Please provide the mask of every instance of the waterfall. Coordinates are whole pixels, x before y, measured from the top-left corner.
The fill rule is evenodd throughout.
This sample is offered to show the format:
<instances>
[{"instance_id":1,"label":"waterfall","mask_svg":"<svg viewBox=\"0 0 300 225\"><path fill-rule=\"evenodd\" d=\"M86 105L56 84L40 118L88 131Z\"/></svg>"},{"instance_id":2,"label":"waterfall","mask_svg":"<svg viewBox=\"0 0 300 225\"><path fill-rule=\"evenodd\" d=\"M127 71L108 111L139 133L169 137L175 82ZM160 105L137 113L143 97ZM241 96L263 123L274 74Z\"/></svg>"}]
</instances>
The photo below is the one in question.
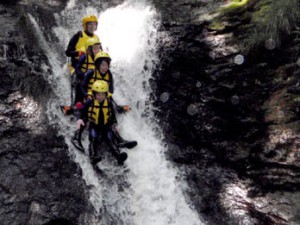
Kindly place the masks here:
<instances>
[{"instance_id":1,"label":"waterfall","mask_svg":"<svg viewBox=\"0 0 300 225\"><path fill-rule=\"evenodd\" d=\"M69 148L70 157L80 166L83 172L83 178L89 188L90 200L95 208L95 215L101 217L98 221L96 218L94 224L157 225L196 225L203 224L202 220L186 199L183 193L186 184L177 179L178 173L175 167L165 157L167 147L163 140L163 135L159 127L159 123L154 116L150 98L151 90L149 81L156 66L159 62L156 50L157 30L159 22L155 9L147 2L129 0L119 6L100 12L91 6L86 8L79 7L75 0L71 0L63 12L55 15L58 26L52 29L59 41L48 43L33 16L28 16L36 29L41 44L46 52L53 74L45 74L58 99L50 99L48 106L48 116L52 125L57 127L60 132L64 136ZM124 166L120 167L111 156L105 155L104 160L100 162L99 167L104 171L102 175L97 174L90 164L88 157L74 149L69 140L75 129L75 122L70 122L70 118L64 117L59 110L59 105L68 103L70 92L70 83L66 66L62 62L63 51L53 51L53 49L65 49L72 35L81 29L81 20L83 16L91 13L96 15L100 18L97 32L104 48L112 56L112 65L111 70L114 75L115 83L114 98L119 105L127 104L131 106L132 111L124 115L119 116L119 129L122 136L126 139L138 141L138 146L131 150L126 150L128 158ZM87 153L87 137L84 142Z\"/></svg>"}]
</instances>

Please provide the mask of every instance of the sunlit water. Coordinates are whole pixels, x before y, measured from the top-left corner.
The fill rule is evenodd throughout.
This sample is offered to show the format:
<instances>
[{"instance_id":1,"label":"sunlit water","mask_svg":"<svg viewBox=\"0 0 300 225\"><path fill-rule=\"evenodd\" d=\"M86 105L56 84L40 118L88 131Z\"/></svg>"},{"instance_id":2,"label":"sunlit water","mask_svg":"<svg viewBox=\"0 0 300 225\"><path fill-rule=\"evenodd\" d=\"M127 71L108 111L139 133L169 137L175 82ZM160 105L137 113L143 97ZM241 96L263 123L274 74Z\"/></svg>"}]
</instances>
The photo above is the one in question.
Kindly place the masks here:
<instances>
[{"instance_id":1,"label":"sunlit water","mask_svg":"<svg viewBox=\"0 0 300 225\"><path fill-rule=\"evenodd\" d=\"M58 110L59 105L68 103L70 94L70 84L67 70L62 57L52 50L58 47L65 48L71 36L79 30L79 26L82 16L91 13L98 15L96 8L76 9L76 1L72 0L68 4L63 13L55 15L59 26L53 30L59 39L59 43L47 43L34 18L30 16L31 21L35 27L45 52L50 55L48 58L54 74L46 76L57 95L57 99L49 101L49 119L60 131L66 137L66 141L69 146L70 157L81 166L83 173L83 177L90 189L90 200L95 209L95 212L102 216L101 220L95 220L95 224L158 225L194 225L203 224L197 213L187 202L182 192L185 184L176 180L177 171L165 158L164 152L168 149L162 141L163 137L151 108L149 80L158 61L156 53L156 43L158 23L155 10L148 4L144 2L128 1L117 7L109 9L100 14L98 34L102 42L104 49L108 51L112 58L112 70L115 80L115 89L114 98L120 104L129 104L133 111L119 117L119 129L124 139L138 140L138 146L131 150L125 150L129 155L124 167L117 166L115 160L107 154L99 166L104 172L100 175L94 172L87 156L74 150L69 140L76 126ZM87 139L84 144L87 150Z\"/></svg>"}]
</instances>

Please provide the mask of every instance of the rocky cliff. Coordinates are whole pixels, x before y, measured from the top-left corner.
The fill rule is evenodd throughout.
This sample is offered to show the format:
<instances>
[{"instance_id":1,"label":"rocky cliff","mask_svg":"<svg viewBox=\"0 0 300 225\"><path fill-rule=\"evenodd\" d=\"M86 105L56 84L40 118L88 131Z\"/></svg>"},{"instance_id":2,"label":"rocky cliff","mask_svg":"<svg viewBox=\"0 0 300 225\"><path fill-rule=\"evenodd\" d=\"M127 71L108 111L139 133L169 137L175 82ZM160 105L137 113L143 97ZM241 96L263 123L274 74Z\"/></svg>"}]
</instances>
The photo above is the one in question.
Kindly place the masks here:
<instances>
[{"instance_id":1,"label":"rocky cliff","mask_svg":"<svg viewBox=\"0 0 300 225\"><path fill-rule=\"evenodd\" d=\"M160 63L152 83L156 98L156 104L165 132L169 134L165 139L169 145L169 156L184 173L191 187L189 195L199 212L207 219L209 224L299 224L299 195L297 191L299 186L299 68L299 1L182 1L172 4L166 1L156 3L163 10L160 44Z\"/></svg>"},{"instance_id":2,"label":"rocky cliff","mask_svg":"<svg viewBox=\"0 0 300 225\"><path fill-rule=\"evenodd\" d=\"M0 5L0 16L1 26L0 49L1 53L0 62L1 77L0 88L0 162L1 167L0 184L0 221L0 225L15 224L81 224L88 223L93 216L93 210L88 200L87 188L81 177L81 171L68 155L68 150L63 137L59 136L54 128L50 126L46 113L47 102L53 95L51 88L44 78L45 73L51 75L51 71L47 69L47 58L41 49L26 15L26 8L34 8L32 3L15 5L13 1L8 4ZM49 15L63 7L63 3L53 1L53 5L45 5L34 4L37 10L43 11Z\"/></svg>"},{"instance_id":3,"label":"rocky cliff","mask_svg":"<svg viewBox=\"0 0 300 225\"><path fill-rule=\"evenodd\" d=\"M299 10L299 2L294 0L284 1L253 0L231 1L212 0L208 1L188 0L176 1L153 1L162 22L159 31L159 63L151 81L157 114L165 134L165 140L169 147L168 157L181 172L181 176L189 183L186 195L192 202L194 207L206 220L208 224L299 224L300 196L297 190L300 186L299 147L299 122L300 86L298 79L300 74L299 49L300 45ZM33 224L89 224L93 221L94 211L88 200L88 188L81 177L81 171L68 155L67 146L55 127L49 125L46 113L47 100L55 96L44 77L45 73L51 75L46 56L39 43L28 19L28 12L39 17L44 31L50 32L54 24L54 13L63 10L66 1L37 1L12 1L0 5L1 36L0 41L0 68L1 72L0 95L0 158L1 162L0 189L0 224ZM97 3L100 10L122 2L112 1L108 3ZM82 7L88 6L91 2L82 2Z\"/></svg>"}]
</instances>

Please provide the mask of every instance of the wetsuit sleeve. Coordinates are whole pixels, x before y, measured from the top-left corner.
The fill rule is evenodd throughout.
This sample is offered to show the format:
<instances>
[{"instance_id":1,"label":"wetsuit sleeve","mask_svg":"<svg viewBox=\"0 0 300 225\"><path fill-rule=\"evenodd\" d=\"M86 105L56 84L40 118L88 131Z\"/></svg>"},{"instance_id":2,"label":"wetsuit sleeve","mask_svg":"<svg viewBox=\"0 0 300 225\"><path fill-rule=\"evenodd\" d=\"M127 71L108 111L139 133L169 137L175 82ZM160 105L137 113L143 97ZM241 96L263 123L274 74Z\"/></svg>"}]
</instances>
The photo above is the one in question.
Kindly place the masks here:
<instances>
[{"instance_id":1,"label":"wetsuit sleeve","mask_svg":"<svg viewBox=\"0 0 300 225\"><path fill-rule=\"evenodd\" d=\"M84 63L86 59L86 55L82 55L79 59L75 67L75 71L77 76L77 78L82 80L84 77L84 72L81 71L81 68Z\"/></svg>"},{"instance_id":2,"label":"wetsuit sleeve","mask_svg":"<svg viewBox=\"0 0 300 225\"><path fill-rule=\"evenodd\" d=\"M77 116L77 119L83 119L83 120L87 119L88 115L88 107L92 104L92 100L90 99L88 99L83 105L81 109L80 108L79 112Z\"/></svg>"},{"instance_id":3,"label":"wetsuit sleeve","mask_svg":"<svg viewBox=\"0 0 300 225\"><path fill-rule=\"evenodd\" d=\"M81 35L81 31L80 31L74 35L71 39L69 43L66 51L65 52L67 57L74 57L78 56L78 52L76 50L76 45L79 39L82 34Z\"/></svg>"},{"instance_id":4,"label":"wetsuit sleeve","mask_svg":"<svg viewBox=\"0 0 300 225\"><path fill-rule=\"evenodd\" d=\"M110 79L109 84L110 82L110 88L109 86L110 92L111 93L113 94L114 90L114 81L112 73L109 71Z\"/></svg>"},{"instance_id":5,"label":"wetsuit sleeve","mask_svg":"<svg viewBox=\"0 0 300 225\"><path fill-rule=\"evenodd\" d=\"M110 101L111 105L112 104L113 111L119 113L125 113L126 112L123 108L123 107L118 105L111 96Z\"/></svg>"},{"instance_id":6,"label":"wetsuit sleeve","mask_svg":"<svg viewBox=\"0 0 300 225\"><path fill-rule=\"evenodd\" d=\"M90 69L84 74L84 78L83 81L82 81L80 86L81 90L85 97L89 96L88 95L87 90L88 84L94 73L94 70Z\"/></svg>"},{"instance_id":7,"label":"wetsuit sleeve","mask_svg":"<svg viewBox=\"0 0 300 225\"><path fill-rule=\"evenodd\" d=\"M112 124L117 124L118 122L117 123L116 112L116 104L113 100L111 96L109 99L109 106L111 109L111 115L109 121L107 125L110 126L114 125Z\"/></svg>"}]
</instances>

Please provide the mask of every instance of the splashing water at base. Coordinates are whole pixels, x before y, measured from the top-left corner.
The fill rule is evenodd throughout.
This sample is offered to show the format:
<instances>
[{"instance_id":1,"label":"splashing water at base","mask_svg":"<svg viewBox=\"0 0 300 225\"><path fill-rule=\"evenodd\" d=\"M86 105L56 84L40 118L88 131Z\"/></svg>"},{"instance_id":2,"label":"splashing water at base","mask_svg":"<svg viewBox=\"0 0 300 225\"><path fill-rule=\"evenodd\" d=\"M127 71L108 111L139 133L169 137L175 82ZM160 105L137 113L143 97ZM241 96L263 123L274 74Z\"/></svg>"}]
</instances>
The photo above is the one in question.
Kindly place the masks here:
<instances>
[{"instance_id":1,"label":"splashing water at base","mask_svg":"<svg viewBox=\"0 0 300 225\"><path fill-rule=\"evenodd\" d=\"M100 14L98 34L102 42L104 49L108 51L112 58L112 66L111 70L114 75L115 83L115 89L114 98L119 105L126 104L131 105L132 111L125 115L119 115L119 129L121 134L125 139L138 141L138 146L132 150L128 151L128 158L124 167L118 167L111 157L106 158L98 164L105 174L102 178L95 174L87 157L73 150L69 140L74 130L74 125L70 125L68 121L55 108L58 102L54 100L49 104L49 117L54 125L59 127L67 142L70 147L70 153L83 170L83 177L90 188L90 200L95 208L101 215L101 219L94 224L135 225L199 225L203 223L194 209L187 203L183 193L186 185L176 180L177 171L165 158L166 147L162 141L163 137L151 109L150 98L151 89L149 83L153 71L158 61L156 53L156 44L158 22L155 11L150 5L141 1L128 1L117 7L109 9ZM57 21L61 26L54 29L60 41L60 45L65 47L67 40L79 30L74 24L66 23L66 20L80 21L82 16L90 12L94 13L98 10L91 8L77 10L73 0L61 14L56 15ZM67 78L61 78L53 85L58 95L65 95L60 88L62 84L66 88L69 82ZM53 55L49 61L53 69L59 64ZM57 71L53 78L57 78L67 72L62 70ZM50 50L48 54L54 54ZM52 82L56 79L50 78Z\"/></svg>"}]
</instances>

